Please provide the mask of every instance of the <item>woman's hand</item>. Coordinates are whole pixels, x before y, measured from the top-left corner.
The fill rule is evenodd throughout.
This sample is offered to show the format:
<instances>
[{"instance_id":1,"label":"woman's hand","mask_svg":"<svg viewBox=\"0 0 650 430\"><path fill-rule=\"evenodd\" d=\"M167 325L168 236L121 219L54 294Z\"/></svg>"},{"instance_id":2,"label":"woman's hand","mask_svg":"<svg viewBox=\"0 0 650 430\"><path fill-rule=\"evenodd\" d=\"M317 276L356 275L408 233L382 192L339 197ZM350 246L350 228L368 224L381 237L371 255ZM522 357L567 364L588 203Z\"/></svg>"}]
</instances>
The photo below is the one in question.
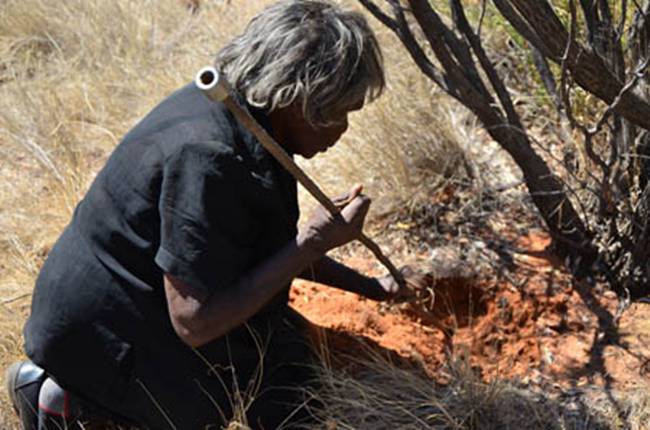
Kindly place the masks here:
<instances>
[{"instance_id":1,"label":"woman's hand","mask_svg":"<svg viewBox=\"0 0 650 430\"><path fill-rule=\"evenodd\" d=\"M339 214L333 215L322 206L316 209L307 223L299 234L299 241L310 244L323 254L332 249L345 244L357 238L361 235L365 218L371 202L369 198L361 193L362 189L361 185L355 185L349 193L333 200L341 210Z\"/></svg>"},{"instance_id":2,"label":"woman's hand","mask_svg":"<svg viewBox=\"0 0 650 430\"><path fill-rule=\"evenodd\" d=\"M405 279L416 277L419 276L409 266L405 266L400 269L400 273L402 274L402 280L398 281L389 274L375 279L378 285L375 291L369 291L367 295L369 298L380 301L387 301L402 302L407 301L415 297L414 291L406 285Z\"/></svg>"}]
</instances>

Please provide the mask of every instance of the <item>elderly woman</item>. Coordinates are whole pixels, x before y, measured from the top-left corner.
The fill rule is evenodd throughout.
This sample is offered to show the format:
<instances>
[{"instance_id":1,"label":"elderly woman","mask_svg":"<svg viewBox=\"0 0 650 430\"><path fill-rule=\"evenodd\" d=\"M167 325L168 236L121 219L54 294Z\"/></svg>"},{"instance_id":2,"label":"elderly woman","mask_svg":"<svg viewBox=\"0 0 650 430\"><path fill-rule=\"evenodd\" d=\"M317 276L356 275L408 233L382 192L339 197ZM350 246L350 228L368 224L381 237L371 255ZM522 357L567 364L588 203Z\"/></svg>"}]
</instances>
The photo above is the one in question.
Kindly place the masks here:
<instances>
[{"instance_id":1,"label":"elderly woman","mask_svg":"<svg viewBox=\"0 0 650 430\"><path fill-rule=\"evenodd\" d=\"M321 207L299 232L295 182L221 104L210 102L191 84L169 96L128 133L107 161L46 260L35 287L31 315L25 327L25 350L32 360L15 364L8 372L10 393L26 429L47 428L47 420L75 421L81 406L150 429L199 429L211 424L222 425L234 415L245 416L252 427L275 428L294 413L300 401L300 387L310 383L310 350L305 341L305 323L287 304L290 280L301 276L380 300L388 298L399 289L391 278L368 278L325 256L326 251L358 238L370 201L354 186L339 217L332 217ZM217 56L216 67L228 77L245 107L289 153L309 158L335 144L348 127L348 114L379 95L385 85L378 43L362 16L321 0L291 0L274 4L252 20L245 32L226 45Z\"/></svg>"}]
</instances>

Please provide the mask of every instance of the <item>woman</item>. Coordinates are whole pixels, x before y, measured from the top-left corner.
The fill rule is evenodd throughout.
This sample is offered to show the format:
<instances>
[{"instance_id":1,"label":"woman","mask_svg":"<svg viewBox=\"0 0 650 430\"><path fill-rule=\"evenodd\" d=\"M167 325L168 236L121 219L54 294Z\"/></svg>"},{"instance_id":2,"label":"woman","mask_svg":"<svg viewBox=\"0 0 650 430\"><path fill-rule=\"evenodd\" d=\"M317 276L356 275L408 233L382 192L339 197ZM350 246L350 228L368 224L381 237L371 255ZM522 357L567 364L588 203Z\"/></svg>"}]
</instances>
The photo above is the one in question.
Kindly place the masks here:
<instances>
[{"instance_id":1,"label":"woman","mask_svg":"<svg viewBox=\"0 0 650 430\"><path fill-rule=\"evenodd\" d=\"M11 394L27 428L47 428L45 421L54 418L71 421L77 418L68 393L88 408L152 429L199 429L211 424L222 425L235 414L245 415L251 427L275 428L296 411L301 386L310 382L309 355L302 319L287 307L289 283L300 275L380 300L396 295L399 288L391 278L369 279L325 256L326 252L359 236L370 202L359 187L353 187L338 218L320 208L299 232L295 182L221 104L211 103L191 84L170 95L124 137L78 206L71 221L51 251L37 281L30 317L25 328L25 349L32 361L13 365L8 376ZM378 43L362 16L321 0L290 0L273 5L254 18L245 31L217 54L216 67L229 78L245 107L289 153L309 158L335 144L347 128L347 115L380 94L385 84Z\"/></svg>"}]
</instances>

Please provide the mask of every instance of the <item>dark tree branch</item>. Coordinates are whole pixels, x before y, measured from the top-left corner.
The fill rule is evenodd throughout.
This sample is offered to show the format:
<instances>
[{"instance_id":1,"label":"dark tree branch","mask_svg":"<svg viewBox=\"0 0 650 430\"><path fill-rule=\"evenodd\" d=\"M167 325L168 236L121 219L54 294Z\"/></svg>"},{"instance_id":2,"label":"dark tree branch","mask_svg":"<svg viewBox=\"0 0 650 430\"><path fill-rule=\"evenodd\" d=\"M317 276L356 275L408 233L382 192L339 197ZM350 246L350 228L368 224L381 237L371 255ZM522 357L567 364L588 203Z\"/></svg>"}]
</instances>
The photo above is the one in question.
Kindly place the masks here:
<instances>
[{"instance_id":1,"label":"dark tree branch","mask_svg":"<svg viewBox=\"0 0 650 430\"><path fill-rule=\"evenodd\" d=\"M566 91L559 92L555 78L544 55L533 45L529 41L527 43L532 55L533 63L541 79L542 84L547 92L552 98L560 119L560 135L562 140L566 143L573 141L569 128L571 123L569 119L568 109L564 101L564 95ZM571 172L572 168L567 170Z\"/></svg>"},{"instance_id":2,"label":"dark tree branch","mask_svg":"<svg viewBox=\"0 0 650 430\"><path fill-rule=\"evenodd\" d=\"M393 8L396 18L394 19L385 14L372 0L359 0L369 11L374 16L387 27L394 32L409 52L411 56L422 72L446 92L456 98L453 89L448 86L443 75L429 59L419 45L410 29L399 4L395 5L393 1Z\"/></svg>"},{"instance_id":3,"label":"dark tree branch","mask_svg":"<svg viewBox=\"0 0 650 430\"><path fill-rule=\"evenodd\" d=\"M594 261L595 252L589 245L588 233L571 203L566 197L562 184L551 172L545 162L531 147L526 131L520 126L514 125L520 123L514 109L509 113L516 119L514 124L509 123L498 110L494 108L492 100L483 98L472 85L453 59L446 45L441 28L444 24L426 0L409 0L412 11L440 63L459 90L461 102L479 117L491 136L510 154L521 169L532 198L553 234L564 239L560 242L567 244L582 244L578 246L558 246L558 253L566 255L582 254L582 260L586 262ZM491 64L483 52L486 67L490 68ZM501 80L494 72L492 79ZM495 85L504 88L502 83Z\"/></svg>"},{"instance_id":4,"label":"dark tree branch","mask_svg":"<svg viewBox=\"0 0 650 430\"><path fill-rule=\"evenodd\" d=\"M519 116L516 112L508 91L496 71L483 48L482 44L479 38L473 31L465 15L463 7L459 0L450 0L453 14L456 25L468 42L486 74L501 104L505 111L509 123L518 128L523 129Z\"/></svg>"},{"instance_id":5,"label":"dark tree branch","mask_svg":"<svg viewBox=\"0 0 650 430\"><path fill-rule=\"evenodd\" d=\"M637 3L638 8L634 17L630 32L630 44L632 48L632 57L634 61L638 63L642 62L644 58L650 56L650 1L646 1L646 2L642 9Z\"/></svg>"},{"instance_id":6,"label":"dark tree branch","mask_svg":"<svg viewBox=\"0 0 650 430\"><path fill-rule=\"evenodd\" d=\"M619 23L617 27L617 38L616 43L621 43L621 41L622 37L625 32L625 25L628 17L627 16L627 9L628 5L627 0L621 0L621 15Z\"/></svg>"},{"instance_id":7,"label":"dark tree branch","mask_svg":"<svg viewBox=\"0 0 650 430\"><path fill-rule=\"evenodd\" d=\"M576 83L610 105L620 93L624 83L611 72L602 58L580 44L576 44L567 57L567 65ZM542 42L542 46L535 46L549 58L556 62L561 63L568 40L569 35L550 5L546 0L508 0L516 9L534 31ZM650 103L647 99L631 90L617 103L616 112L633 123L650 130ZM518 29L519 22L510 22ZM535 39L530 41L535 45ZM508 19L509 15L503 14Z\"/></svg>"},{"instance_id":8,"label":"dark tree branch","mask_svg":"<svg viewBox=\"0 0 650 430\"><path fill-rule=\"evenodd\" d=\"M529 48L531 52L534 66L539 74L544 87L549 96L553 98L556 108L560 113L564 110L562 98L559 96L556 81L546 59L539 49L538 49L533 45L529 43Z\"/></svg>"},{"instance_id":9,"label":"dark tree branch","mask_svg":"<svg viewBox=\"0 0 650 430\"><path fill-rule=\"evenodd\" d=\"M650 57L647 57L644 62L638 65L634 71L630 80L622 87L620 92L603 113L601 117L594 127L590 131L591 135L598 133L606 122L608 117L616 111L618 106L624 99L627 94L633 91L634 88L647 72L648 67L650 64Z\"/></svg>"},{"instance_id":10,"label":"dark tree branch","mask_svg":"<svg viewBox=\"0 0 650 430\"><path fill-rule=\"evenodd\" d=\"M487 0L481 0L481 10L477 26L476 34L477 34L480 39L482 27L486 12L487 8Z\"/></svg>"},{"instance_id":11,"label":"dark tree branch","mask_svg":"<svg viewBox=\"0 0 650 430\"><path fill-rule=\"evenodd\" d=\"M520 167L532 198L554 236L563 238L556 243L558 253L562 255L583 255L577 260L592 261L596 252L591 248L585 227L565 194L562 183L553 175L544 161L532 148L529 140L514 109L504 86L482 48L478 39L473 37L473 31L461 20L457 22L463 27L466 37L472 38L473 47L458 39L444 23L426 0L408 0L411 11L444 72L445 83L455 90L452 94L475 114L484 124L488 132L513 158ZM494 105L494 100L481 80L478 86L476 79L479 75L467 72L475 67L471 58L466 55L473 51L478 57L496 91L501 93L499 97L504 103L504 110L508 105L506 117ZM403 27L406 20L398 17L403 13L396 0L387 0L393 7L394 18L385 21L398 23L393 29ZM377 8L368 8L371 13L377 13ZM369 4L367 0L362 0L363 5ZM408 49L414 57L414 49ZM472 68L469 67L468 61L472 61Z\"/></svg>"},{"instance_id":12,"label":"dark tree branch","mask_svg":"<svg viewBox=\"0 0 650 430\"><path fill-rule=\"evenodd\" d=\"M598 28L598 22L599 20L597 16L596 5L595 0L580 0L580 4L585 20L586 27L587 31L587 37L588 43L592 46L596 46L599 31ZM600 48L596 51L600 53Z\"/></svg>"},{"instance_id":13,"label":"dark tree branch","mask_svg":"<svg viewBox=\"0 0 650 430\"><path fill-rule=\"evenodd\" d=\"M602 18L600 28L601 26L601 34L605 44L605 54L604 56L610 63L612 70L621 81L625 81L625 68L623 52L623 48L620 42L620 38L617 33L617 30L614 26L614 22L610 8L607 0L598 0L598 5Z\"/></svg>"},{"instance_id":14,"label":"dark tree branch","mask_svg":"<svg viewBox=\"0 0 650 430\"><path fill-rule=\"evenodd\" d=\"M456 36L454 32L446 26L441 27L445 38L445 42L450 49L459 64L465 71L467 78L482 95L488 99L492 100L492 96L484 84L482 79L477 69L469 46ZM453 6L453 0L449 0L452 7L452 17L457 26L457 20L455 16L455 10Z\"/></svg>"},{"instance_id":15,"label":"dark tree branch","mask_svg":"<svg viewBox=\"0 0 650 430\"><path fill-rule=\"evenodd\" d=\"M582 151L589 165L580 172L568 169L568 176L557 176L533 148L534 143L547 153L547 160L562 163L554 152L529 136L515 108L509 92L482 44L480 34L485 12L485 0L481 0L478 23L474 29L466 15L462 0L449 0L454 27L450 29L428 0L401 0L410 7L406 10L398 0L385 0L392 10L390 15L370 0L360 0L369 11L396 33L423 72L476 115L492 138L510 155L521 170L530 195L547 225L558 255L572 257L567 260L569 267L584 273L597 267L618 291L629 291L635 297L647 290L650 267L638 270L650 256L650 240L649 163L629 163L630 154L640 160L650 152L650 138L642 139L647 133L636 129L632 123L650 130L650 94L648 82L650 31L650 0L641 6L637 0L631 0L637 8L629 38L634 54L630 56L636 66L633 73L627 73L622 35L626 24L627 0L621 0L620 9L612 9L608 0L568 0L571 17L570 28L565 28L548 0L492 0L500 12L533 48L533 59L547 92L552 96L563 120L564 141L574 138L566 128L567 122L584 137ZM571 103L574 82L607 104L593 126L585 125L575 114ZM578 40L578 8L583 13L587 34L587 45ZM559 84L547 62L547 58L560 65ZM429 43L432 54L425 54L422 43ZM421 43L412 33L416 31L425 37ZM634 152L630 149L636 135Z\"/></svg>"},{"instance_id":16,"label":"dark tree branch","mask_svg":"<svg viewBox=\"0 0 650 430\"><path fill-rule=\"evenodd\" d=\"M457 39L449 36L450 31L426 0L408 0L414 17L425 35L426 39L446 73L449 80L454 82L456 88L459 92L459 96L463 103L469 102L473 104L480 105L493 102L491 97L480 80L476 81L477 74L465 75L465 69L458 64L454 58L465 62L459 48ZM451 55L457 52L459 56ZM462 66L468 67L467 63ZM470 70L474 67L472 63ZM452 46L448 45L451 41Z\"/></svg>"},{"instance_id":17,"label":"dark tree branch","mask_svg":"<svg viewBox=\"0 0 650 430\"><path fill-rule=\"evenodd\" d=\"M570 19L570 30L566 48L565 49L561 64L561 84L560 89L565 106L567 106L567 116L572 127L579 129L584 136L585 151L590 160L598 166L601 170L603 178L608 175L609 168L606 162L595 153L593 146L593 134L584 126L576 121L573 115L569 96L570 90L567 81L569 77L568 70L568 63L570 54L573 49L576 42L577 22L577 13L574 0L569 0ZM608 194L604 192L599 198L601 204L601 208L606 206L606 202L603 196ZM593 176L596 183L603 187L602 181ZM591 0L581 0L582 4Z\"/></svg>"},{"instance_id":18,"label":"dark tree branch","mask_svg":"<svg viewBox=\"0 0 650 430\"><path fill-rule=\"evenodd\" d=\"M399 29L396 20L390 17L384 13L382 9L375 4L372 0L359 0L362 5L377 19L383 24L390 29L396 33Z\"/></svg>"},{"instance_id":19,"label":"dark tree branch","mask_svg":"<svg viewBox=\"0 0 650 430\"><path fill-rule=\"evenodd\" d=\"M534 46L546 57L550 56L551 51L545 47L544 43L535 32L523 18L510 4L507 0L492 0L499 11L515 29L518 32L528 41Z\"/></svg>"}]
</instances>

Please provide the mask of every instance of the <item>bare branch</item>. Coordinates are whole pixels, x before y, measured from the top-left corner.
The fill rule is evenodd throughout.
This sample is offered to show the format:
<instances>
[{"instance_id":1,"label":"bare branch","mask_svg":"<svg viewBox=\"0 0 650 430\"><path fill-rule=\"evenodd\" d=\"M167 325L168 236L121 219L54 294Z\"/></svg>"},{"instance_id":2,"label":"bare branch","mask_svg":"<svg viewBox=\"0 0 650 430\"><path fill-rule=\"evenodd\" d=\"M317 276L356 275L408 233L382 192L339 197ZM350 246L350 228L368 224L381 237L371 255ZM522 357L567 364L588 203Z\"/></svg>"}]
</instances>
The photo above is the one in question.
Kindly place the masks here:
<instances>
[{"instance_id":1,"label":"bare branch","mask_svg":"<svg viewBox=\"0 0 650 430\"><path fill-rule=\"evenodd\" d=\"M459 64L462 70L464 70L467 78L481 94L492 102L492 96L486 88L474 62L469 46L456 36L454 32L445 25L441 25L440 28L446 44L449 48ZM455 24L457 20L454 14L454 10L452 5L452 16ZM453 2L450 0L450 4Z\"/></svg>"},{"instance_id":2,"label":"bare branch","mask_svg":"<svg viewBox=\"0 0 650 430\"><path fill-rule=\"evenodd\" d=\"M569 95L570 89L568 82L569 77L568 70L568 64L570 53L574 48L577 29L577 13L575 5L575 0L569 0L570 19L570 31L563 57L561 63L561 80L560 91L563 102L566 109L566 114L571 126L581 131L584 136L584 141L585 151L590 160L596 164L601 170L604 178L608 175L609 168L603 159L597 155L593 147L593 136L586 127L578 122L573 115L573 111ZM603 181L593 176L592 177L596 183L603 187ZM584 9L586 4L590 0L581 0ZM605 202L600 195L599 199L603 208ZM586 170L591 174L590 169Z\"/></svg>"},{"instance_id":3,"label":"bare branch","mask_svg":"<svg viewBox=\"0 0 650 430\"><path fill-rule=\"evenodd\" d=\"M562 94L558 90L557 84L546 58L535 46L528 42L528 46L531 51L534 66L538 72L544 87L547 92L552 98L560 119L559 131L561 138L564 142L569 142L573 140L570 132L570 121L566 111L567 111ZM563 93L567 92L566 88Z\"/></svg>"},{"instance_id":4,"label":"bare branch","mask_svg":"<svg viewBox=\"0 0 650 430\"><path fill-rule=\"evenodd\" d=\"M596 12L596 4L594 0L580 0L581 9L582 9L587 29L587 40L591 46L595 46L598 32L598 20ZM596 51L600 53L600 48Z\"/></svg>"},{"instance_id":5,"label":"bare branch","mask_svg":"<svg viewBox=\"0 0 650 430\"><path fill-rule=\"evenodd\" d=\"M383 24L394 32L398 31L399 27L396 21L383 12L383 10L379 7L371 0L359 0L366 9L377 19Z\"/></svg>"},{"instance_id":6,"label":"bare branch","mask_svg":"<svg viewBox=\"0 0 650 430\"><path fill-rule=\"evenodd\" d=\"M649 55L642 64L638 65L632 74L632 78L625 85L613 101L603 113L601 117L594 127L589 132L594 135L600 131L603 125L611 114L617 110L618 105L622 102L626 94L632 91L639 81L639 80L644 78L645 74L650 63L650 57Z\"/></svg>"},{"instance_id":7,"label":"bare branch","mask_svg":"<svg viewBox=\"0 0 650 430\"><path fill-rule=\"evenodd\" d=\"M473 31L465 15L463 7L459 0L451 0L452 9L456 24L467 40L480 63L497 95L505 111L509 123L521 129L523 129L519 116L516 112L508 91L496 71L483 48L482 44L479 38Z\"/></svg>"},{"instance_id":8,"label":"bare branch","mask_svg":"<svg viewBox=\"0 0 650 430\"><path fill-rule=\"evenodd\" d=\"M573 128L580 127L573 115L573 112L569 95L570 91L568 83L568 62L569 54L573 48L573 46L575 39L577 18L576 13L575 4L573 0L569 0L569 5L571 18L570 27L570 31L565 50L560 62L561 66L560 79L560 97L566 109L566 114L570 123Z\"/></svg>"},{"instance_id":9,"label":"bare branch","mask_svg":"<svg viewBox=\"0 0 650 430\"><path fill-rule=\"evenodd\" d=\"M625 80L625 67L622 46L620 42L620 38L617 34L617 30L614 26L614 20L607 0L598 0L598 4L601 16L602 16L600 33L605 47L604 56L609 62L613 71L620 80Z\"/></svg>"},{"instance_id":10,"label":"bare branch","mask_svg":"<svg viewBox=\"0 0 650 430\"><path fill-rule=\"evenodd\" d=\"M567 67L571 72L575 82L610 105L620 93L624 83L618 78L616 74L611 72L602 58L583 46L576 43L574 48L570 50L567 59ZM566 48L569 35L547 0L509 0L542 41L548 52L540 49L549 58L557 62L561 62ZM650 101L633 91L628 91L616 105L616 112L631 122L644 128L650 129ZM510 17L504 14L507 19Z\"/></svg>"},{"instance_id":11,"label":"bare branch","mask_svg":"<svg viewBox=\"0 0 650 430\"><path fill-rule=\"evenodd\" d=\"M438 15L430 6L427 0L408 0L415 18L424 33L431 48L445 71L449 81L453 82L455 87L458 91L458 99L475 112L488 108L494 101L481 82L480 86L476 86L474 81L470 78L454 59L451 47L447 44L451 39L445 34L450 31L442 21Z\"/></svg>"},{"instance_id":12,"label":"bare branch","mask_svg":"<svg viewBox=\"0 0 650 430\"><path fill-rule=\"evenodd\" d=\"M637 0L632 0L634 4L637 11L637 12L641 12L643 8L641 6L638 2Z\"/></svg>"},{"instance_id":13,"label":"bare branch","mask_svg":"<svg viewBox=\"0 0 650 430\"><path fill-rule=\"evenodd\" d=\"M621 39L625 31L625 26L627 19L627 9L628 5L627 0L621 0L622 4L621 5L621 14L618 26L617 27L616 43L619 44L621 43Z\"/></svg>"},{"instance_id":14,"label":"bare branch","mask_svg":"<svg viewBox=\"0 0 650 430\"><path fill-rule=\"evenodd\" d=\"M477 26L476 35L480 38L481 34L482 26L485 16L487 8L487 1L485 0L481 0L481 10Z\"/></svg>"},{"instance_id":15,"label":"bare branch","mask_svg":"<svg viewBox=\"0 0 650 430\"><path fill-rule=\"evenodd\" d=\"M650 163L632 163L629 159L650 154L650 142L642 143L639 137L649 132L636 129L635 124L650 131L650 85L648 77L650 50L650 0L622 0L613 7L609 0L568 0L571 21L568 25L559 19L550 0L492 0L498 10L532 47L534 62L548 93L554 96L564 133L561 138L569 143L574 138L566 123L580 134L580 153L588 165L580 172L569 168L561 175L555 170L555 162L562 167L566 161L556 154L556 147L548 147L529 135L516 110L510 93L483 46L480 36L486 12L486 0L473 3L481 8L476 28L468 21L462 0L449 0L454 27L450 27L429 0L385 0L384 9L379 7L379 0L359 0L365 7L399 37L420 69L443 89L462 103L478 117L491 137L509 154L520 168L529 193L547 225L559 255L571 257L567 265L574 269L578 264L582 273L596 269L620 292L628 289L632 295L647 294L650 271L646 261L650 256L650 185ZM578 85L605 102L606 106L592 124L586 124L573 110L574 85ZM622 37L626 25L628 6L637 8L628 39L631 52L624 51ZM555 77L547 62L547 58L560 65L560 75ZM587 28L587 42L578 40L582 24ZM584 24L577 16L584 13ZM420 42L414 34L425 36ZM635 68L631 74L626 67Z\"/></svg>"},{"instance_id":16,"label":"bare branch","mask_svg":"<svg viewBox=\"0 0 650 430\"><path fill-rule=\"evenodd\" d=\"M453 89L449 87L444 76L428 58L417 42L407 23L402 10L400 6L393 3L393 8L396 18L394 19L385 14L379 7L370 0L359 0L368 11L396 34L409 52L411 56L422 72L446 92L452 96L457 97L454 93Z\"/></svg>"},{"instance_id":17,"label":"bare branch","mask_svg":"<svg viewBox=\"0 0 650 430\"><path fill-rule=\"evenodd\" d=\"M543 42L536 33L515 9L511 6L507 0L492 0L499 11L515 29L518 32L528 41L534 46L546 57L550 56L551 51L545 46Z\"/></svg>"},{"instance_id":18,"label":"bare branch","mask_svg":"<svg viewBox=\"0 0 650 430\"><path fill-rule=\"evenodd\" d=\"M531 51L533 63L540 76L543 85L547 93L554 99L554 103L558 111L563 111L563 103L561 98L558 93L556 81L545 57L535 46L529 43L528 46Z\"/></svg>"}]
</instances>

